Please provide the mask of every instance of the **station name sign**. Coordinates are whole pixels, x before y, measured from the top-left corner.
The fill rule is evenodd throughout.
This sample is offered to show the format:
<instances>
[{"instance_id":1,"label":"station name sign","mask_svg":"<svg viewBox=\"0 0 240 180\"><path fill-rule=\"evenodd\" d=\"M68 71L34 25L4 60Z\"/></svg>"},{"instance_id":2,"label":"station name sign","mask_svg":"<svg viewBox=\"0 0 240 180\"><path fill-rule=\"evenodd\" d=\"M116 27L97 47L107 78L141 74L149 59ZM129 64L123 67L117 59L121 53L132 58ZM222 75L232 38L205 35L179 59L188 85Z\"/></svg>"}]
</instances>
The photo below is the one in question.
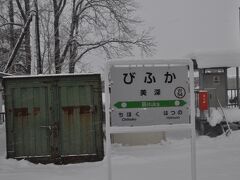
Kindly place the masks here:
<instances>
[{"instance_id":1,"label":"station name sign","mask_svg":"<svg viewBox=\"0 0 240 180\"><path fill-rule=\"evenodd\" d=\"M183 64L175 65L157 65L155 64L146 66L142 65L129 65L111 65L109 79L111 91L110 92L110 108L112 109L111 116L111 126L146 126L151 125L174 124L183 124L190 123L189 117L190 113L189 106L190 102L189 81L189 70L188 65Z\"/></svg>"}]
</instances>

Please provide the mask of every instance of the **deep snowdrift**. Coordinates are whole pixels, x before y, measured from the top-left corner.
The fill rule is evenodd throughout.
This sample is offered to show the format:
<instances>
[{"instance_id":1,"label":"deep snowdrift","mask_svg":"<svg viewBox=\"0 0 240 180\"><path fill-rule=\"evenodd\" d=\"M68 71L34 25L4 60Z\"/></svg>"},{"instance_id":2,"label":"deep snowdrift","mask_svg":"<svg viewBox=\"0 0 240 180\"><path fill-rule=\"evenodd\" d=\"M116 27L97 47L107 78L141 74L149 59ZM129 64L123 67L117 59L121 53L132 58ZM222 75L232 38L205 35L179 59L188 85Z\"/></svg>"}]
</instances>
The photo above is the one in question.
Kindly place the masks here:
<instances>
[{"instance_id":1,"label":"deep snowdrift","mask_svg":"<svg viewBox=\"0 0 240 180\"><path fill-rule=\"evenodd\" d=\"M166 180L190 180L190 139L175 140L171 139L161 144L144 146L126 147L119 145L113 145L113 154L112 158L113 166L113 180L157 180L161 179ZM0 126L0 180L24 180L29 179L40 180L44 179L55 180L107 180L106 172L107 172L106 160L100 162L65 165L66 166L59 166L51 164L47 165L35 165L23 160L22 161L18 161L11 159L5 160L5 139L4 126ZM240 131L234 131L229 137L221 136L216 138L200 137L197 138L197 174L198 180L239 180L240 174Z\"/></svg>"},{"instance_id":2,"label":"deep snowdrift","mask_svg":"<svg viewBox=\"0 0 240 180\"><path fill-rule=\"evenodd\" d=\"M210 112L210 117L207 118L208 121L211 126L215 126L221 122L222 121L224 121L224 118L223 117L225 114L226 120L226 121L231 122L239 122L240 120L240 109L238 108L224 108L221 110L220 108L216 109L217 108L211 108L210 110L211 114ZM207 114L206 112L206 116L208 116ZM223 114L224 112L224 115Z\"/></svg>"}]
</instances>

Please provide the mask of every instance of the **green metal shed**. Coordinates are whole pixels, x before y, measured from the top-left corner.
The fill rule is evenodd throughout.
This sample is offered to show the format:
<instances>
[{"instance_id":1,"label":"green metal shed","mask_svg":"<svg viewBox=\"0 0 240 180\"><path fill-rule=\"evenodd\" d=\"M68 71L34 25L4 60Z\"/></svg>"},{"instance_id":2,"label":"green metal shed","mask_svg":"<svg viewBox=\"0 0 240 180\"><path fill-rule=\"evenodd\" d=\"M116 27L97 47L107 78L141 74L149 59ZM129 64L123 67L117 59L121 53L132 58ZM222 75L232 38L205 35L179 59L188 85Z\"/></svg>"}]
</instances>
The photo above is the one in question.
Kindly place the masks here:
<instances>
[{"instance_id":1,"label":"green metal shed","mask_svg":"<svg viewBox=\"0 0 240 180\"><path fill-rule=\"evenodd\" d=\"M57 75L23 76L17 76L5 77L3 81L5 97L7 146L7 158L26 159L36 163L52 163L61 164L81 162L102 160L104 155L103 144L103 138L102 119L103 115L102 110L101 79L99 74L86 74L84 75Z\"/></svg>"}]
</instances>

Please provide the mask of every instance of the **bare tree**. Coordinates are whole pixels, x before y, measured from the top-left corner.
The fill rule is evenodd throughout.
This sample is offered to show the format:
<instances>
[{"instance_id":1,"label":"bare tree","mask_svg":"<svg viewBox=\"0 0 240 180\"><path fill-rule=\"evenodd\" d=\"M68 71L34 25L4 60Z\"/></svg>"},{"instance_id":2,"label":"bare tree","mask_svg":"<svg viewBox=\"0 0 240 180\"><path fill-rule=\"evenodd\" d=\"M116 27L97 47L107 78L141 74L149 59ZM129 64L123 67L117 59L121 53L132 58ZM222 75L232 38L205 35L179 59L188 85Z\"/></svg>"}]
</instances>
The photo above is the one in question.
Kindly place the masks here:
<instances>
[{"instance_id":1,"label":"bare tree","mask_svg":"<svg viewBox=\"0 0 240 180\"><path fill-rule=\"evenodd\" d=\"M38 7L38 0L29 1L31 0L7 0L8 6L8 14L9 20L5 21L0 24L0 27L8 27L9 31L8 36L10 48L9 49L9 53L10 55L7 63L4 69L10 71L14 73L16 68L16 71L20 71L25 74L31 74L31 57L32 51L31 53L30 29L30 25L33 14L35 17L35 33L36 35L34 40L36 45L37 72L42 74L42 64L41 59L39 30ZM31 12L31 2L35 10ZM4 15L3 13L0 13L0 17L3 19ZM13 26L20 26L21 28L15 28ZM18 32L17 34L16 36L16 32Z\"/></svg>"},{"instance_id":2,"label":"bare tree","mask_svg":"<svg viewBox=\"0 0 240 180\"><path fill-rule=\"evenodd\" d=\"M0 11L0 26L1 46L0 51L1 67L1 71L3 71L6 65L8 59L10 55L14 48L16 41L18 35L20 34L19 27L22 27L22 24L16 21L14 15L15 15L15 11L13 0L1 0L0 2L1 6ZM16 71L21 70L17 68L13 67L11 69L11 73L18 72ZM20 58L18 58L20 61L21 57L22 56L17 56Z\"/></svg>"},{"instance_id":3,"label":"bare tree","mask_svg":"<svg viewBox=\"0 0 240 180\"><path fill-rule=\"evenodd\" d=\"M46 1L28 0L0 0L9 5L8 8L7 18L0 13L0 27L8 27L9 30L5 30L11 37L16 36L16 30L18 30L18 37L23 38L23 44L18 45L20 52L14 54L11 58L17 56L22 58L15 58L16 64L23 69L28 75L31 71L31 47L29 27L26 27L26 23L31 15L30 10L31 2L36 8L36 33L39 37L36 36L36 44L39 44L36 48L38 54L37 59L38 73L51 73L55 70L55 73L60 73L67 68L71 74L77 69L76 66L83 62L86 55L93 53L103 53L109 58L116 56L132 55L137 47L146 54L150 54L155 45L148 31L141 31L137 28L141 21L134 16L137 9L134 0L74 0L70 1L64 0L50 0ZM17 42L16 37L9 40L9 46L11 50ZM19 25L24 31L24 38L20 32ZM39 6L39 16L41 17L38 23L38 4ZM85 64L80 64L81 68L86 68ZM40 50L41 46L42 52Z\"/></svg>"},{"instance_id":4,"label":"bare tree","mask_svg":"<svg viewBox=\"0 0 240 180\"><path fill-rule=\"evenodd\" d=\"M135 29L137 24L141 22L136 18L134 18L134 14L137 8L133 0L72 0L72 6L71 23L68 30L69 37L65 44L58 62L58 67L62 66L69 52L69 72L73 74L77 62L81 61L84 56L95 50L100 50L106 53L109 58L113 56L132 55L133 48L136 47L140 48L145 53L150 53L154 44L152 39L147 32L138 33ZM59 74L59 67L57 70Z\"/></svg>"},{"instance_id":5,"label":"bare tree","mask_svg":"<svg viewBox=\"0 0 240 180\"><path fill-rule=\"evenodd\" d=\"M152 39L147 32L143 32L137 33L135 25L139 24L141 21L133 17L137 7L133 0L102 0L98 1L94 0L89 1L79 1L80 6L79 4L76 14L80 28L81 32L75 34L75 39L72 40L77 43L79 53L77 57L73 60L74 66L71 67L74 68L75 64L80 60L88 53L96 49L103 50L109 58L116 55L119 56L124 55L128 55L132 54L133 47L139 47L142 51L146 53L150 53L151 49L154 45ZM75 72L72 68L70 72Z\"/></svg>"}]
</instances>

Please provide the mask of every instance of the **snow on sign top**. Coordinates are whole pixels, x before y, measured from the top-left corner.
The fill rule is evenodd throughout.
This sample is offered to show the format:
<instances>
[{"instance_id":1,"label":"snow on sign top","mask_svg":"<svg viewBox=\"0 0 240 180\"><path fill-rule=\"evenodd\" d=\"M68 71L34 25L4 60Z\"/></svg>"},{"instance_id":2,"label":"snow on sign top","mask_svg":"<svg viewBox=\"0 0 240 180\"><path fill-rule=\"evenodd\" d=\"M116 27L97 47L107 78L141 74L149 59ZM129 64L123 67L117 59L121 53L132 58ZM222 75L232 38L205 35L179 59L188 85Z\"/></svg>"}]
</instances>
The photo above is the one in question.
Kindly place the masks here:
<instances>
[{"instance_id":1,"label":"snow on sign top","mask_svg":"<svg viewBox=\"0 0 240 180\"><path fill-rule=\"evenodd\" d=\"M190 56L191 59L195 59L197 61L198 67L199 68L204 68L223 67L236 67L240 66L240 49L238 50L224 51L220 51L202 52L192 53Z\"/></svg>"}]
</instances>

